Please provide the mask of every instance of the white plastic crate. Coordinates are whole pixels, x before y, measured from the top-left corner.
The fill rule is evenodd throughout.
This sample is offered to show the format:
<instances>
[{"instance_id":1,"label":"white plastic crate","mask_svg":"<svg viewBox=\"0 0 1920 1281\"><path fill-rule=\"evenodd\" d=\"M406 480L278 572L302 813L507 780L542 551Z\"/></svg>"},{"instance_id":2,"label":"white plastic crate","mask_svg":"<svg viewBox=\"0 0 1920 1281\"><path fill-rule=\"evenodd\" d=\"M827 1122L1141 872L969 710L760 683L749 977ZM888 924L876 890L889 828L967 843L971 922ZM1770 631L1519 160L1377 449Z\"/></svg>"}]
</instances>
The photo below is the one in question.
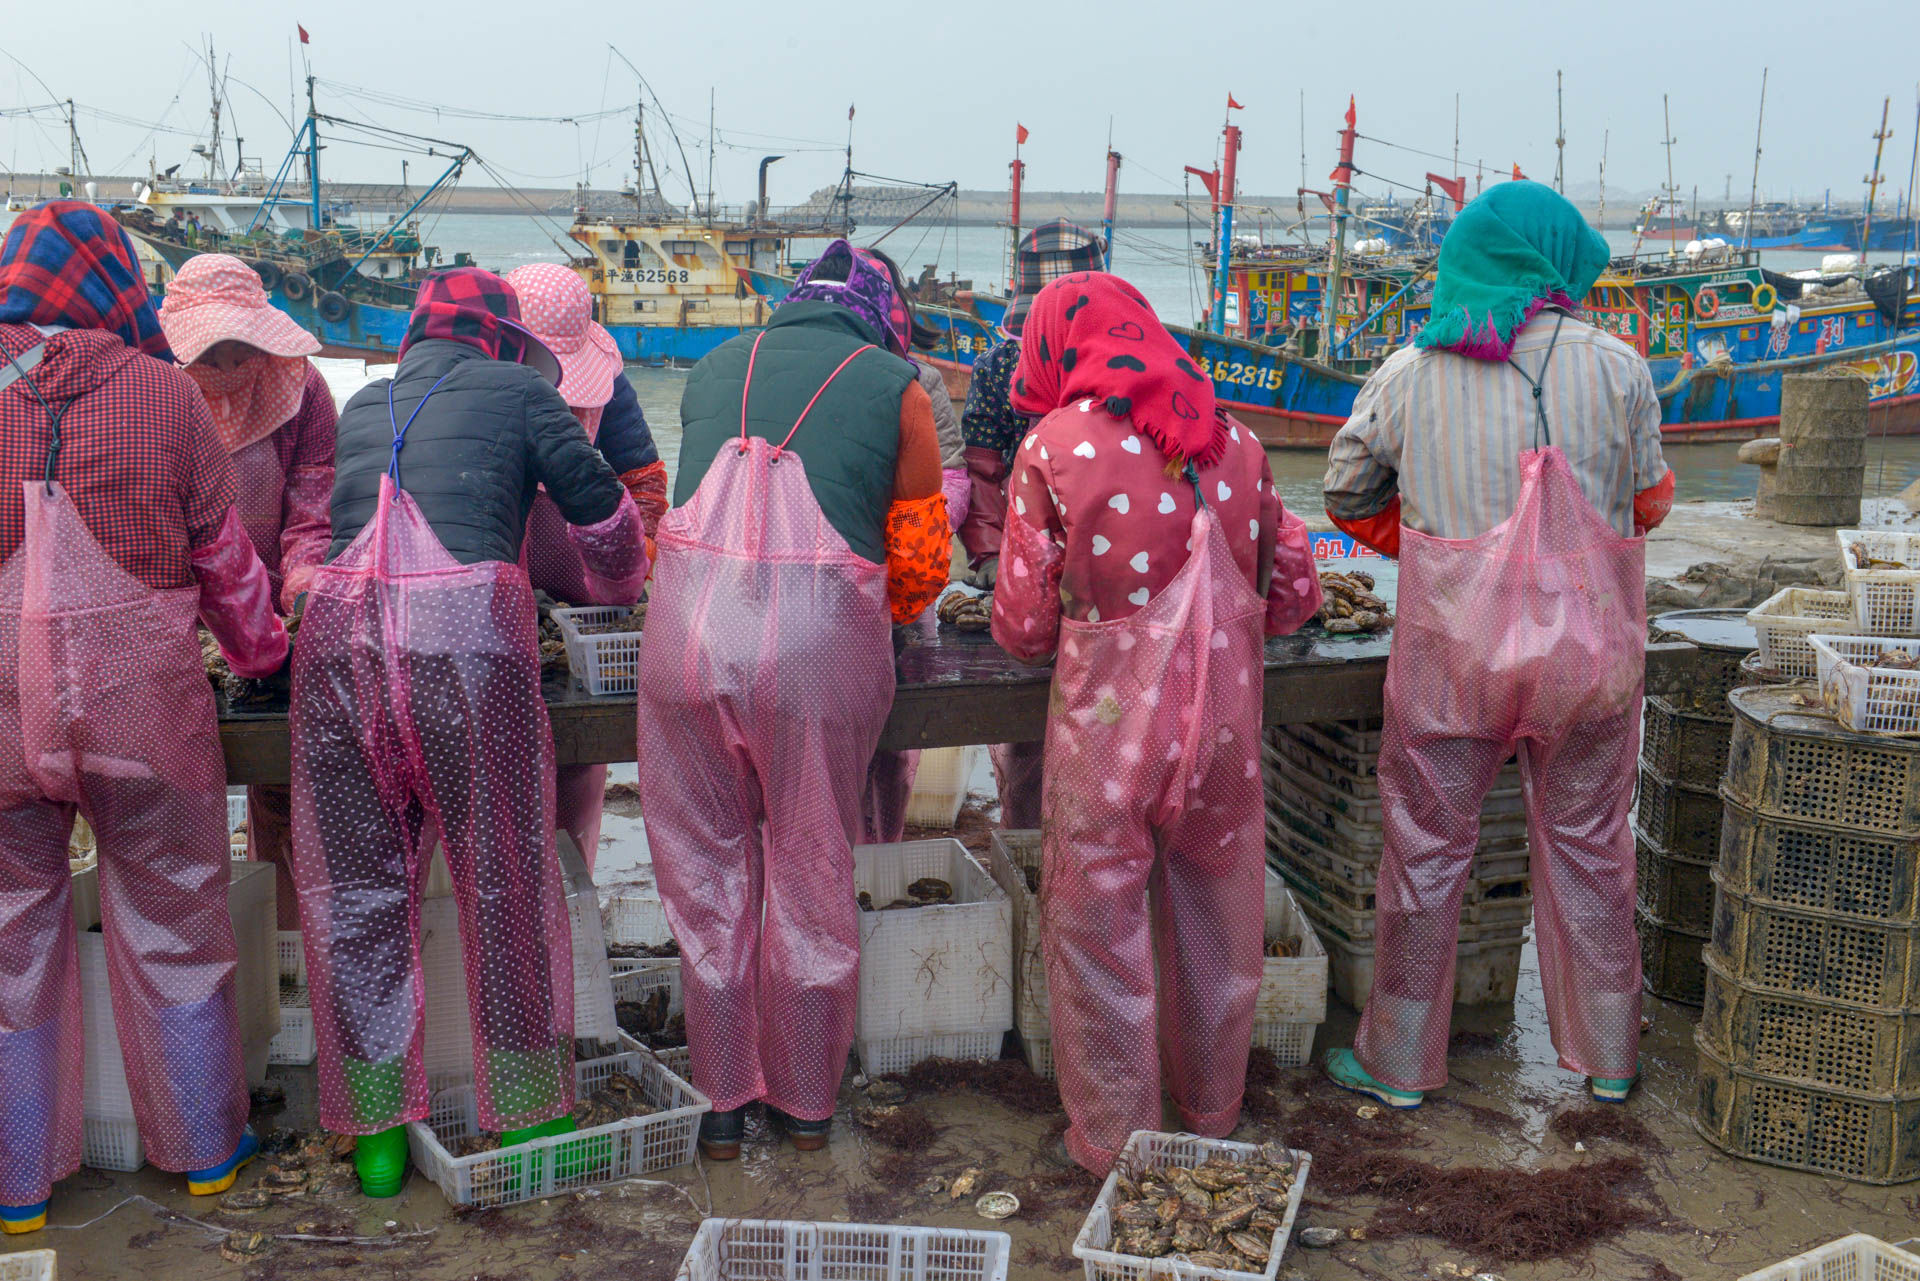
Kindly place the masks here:
<instances>
[{"instance_id":1,"label":"white plastic crate","mask_svg":"<svg viewBox=\"0 0 1920 1281\"><path fill-rule=\"evenodd\" d=\"M1920 670L1900 670L1872 666L1875 659L1886 650L1897 650L1920 658L1920 639L1814 634L1808 638L1816 659L1817 680L1823 704L1846 728L1857 731L1901 735L1920 734Z\"/></svg>"},{"instance_id":2,"label":"white plastic crate","mask_svg":"<svg viewBox=\"0 0 1920 1281\"><path fill-rule=\"evenodd\" d=\"M715 1219L703 1221L677 1274L676 1281L1007 1281L1013 1242L1007 1233L953 1229L812 1222Z\"/></svg>"},{"instance_id":3,"label":"white plastic crate","mask_svg":"<svg viewBox=\"0 0 1920 1281\"><path fill-rule=\"evenodd\" d=\"M425 1012L424 1063L429 1080L471 1076L473 1042L455 898L429 895L421 902L421 951ZM574 1036L612 1042L618 1031L597 893L571 840L562 834L556 847L568 890L567 904L574 978Z\"/></svg>"},{"instance_id":4,"label":"white plastic crate","mask_svg":"<svg viewBox=\"0 0 1920 1281\"><path fill-rule=\"evenodd\" d=\"M247 833L242 830L248 823L248 807L246 790L242 789L236 793L230 791L226 798L227 808L227 826L231 845L237 857L243 856L247 845Z\"/></svg>"},{"instance_id":5,"label":"white plastic crate","mask_svg":"<svg viewBox=\"0 0 1920 1281\"><path fill-rule=\"evenodd\" d=\"M83 1117L110 1123L87 1131L86 1149L105 1159L134 1162L97 1168L137 1170L142 1157L137 1134L132 1129L132 1103L110 998L105 937L91 928L100 922L97 866L73 874L72 894L81 985L84 1041ZM235 997L244 1068L250 1085L265 1083L271 1042L280 1029L279 987L274 924L275 877L271 863L229 862L229 907L238 953L235 977Z\"/></svg>"},{"instance_id":6,"label":"white plastic crate","mask_svg":"<svg viewBox=\"0 0 1920 1281\"><path fill-rule=\"evenodd\" d=\"M1325 1020L1328 982L1328 960L1324 946L1277 872L1266 870L1266 913L1264 941L1269 944L1284 937L1299 940L1301 954L1293 958L1264 957L1262 980L1255 1007L1252 1045L1270 1051L1279 1067L1303 1067L1309 1062L1316 1027Z\"/></svg>"},{"instance_id":7,"label":"white plastic crate","mask_svg":"<svg viewBox=\"0 0 1920 1281\"><path fill-rule=\"evenodd\" d=\"M1123 1171L1141 1171L1152 1166L1196 1167L1219 1155L1240 1164L1258 1158L1257 1145L1202 1138L1194 1135L1138 1131L1127 1141L1073 1245L1073 1255L1083 1261L1086 1281L1139 1281L1151 1277L1205 1278L1262 1277L1269 1281L1276 1277L1303 1197L1312 1157L1300 1149L1290 1151L1297 1168L1282 1223L1274 1233L1268 1260L1262 1272L1212 1269L1176 1261L1174 1257L1152 1259L1115 1253L1109 1249L1113 1239L1111 1213L1118 1200L1117 1180Z\"/></svg>"},{"instance_id":8,"label":"white plastic crate","mask_svg":"<svg viewBox=\"0 0 1920 1281\"><path fill-rule=\"evenodd\" d=\"M618 622L626 618L632 610L625 606L592 606L551 609L551 615L559 626L567 651L573 682L592 696L636 692L641 632L630 631L584 634L582 629Z\"/></svg>"},{"instance_id":9,"label":"white plastic crate","mask_svg":"<svg viewBox=\"0 0 1920 1281\"><path fill-rule=\"evenodd\" d=\"M669 991L669 1014L681 1012L684 1008L682 986L682 967L680 958L614 958L610 960L612 993L615 1003L645 1000L662 987Z\"/></svg>"},{"instance_id":10,"label":"white plastic crate","mask_svg":"<svg viewBox=\"0 0 1920 1281\"><path fill-rule=\"evenodd\" d=\"M981 748L976 745L927 749L921 750L911 792L906 807L905 824L916 827L949 828L954 825L967 794L968 783L975 769Z\"/></svg>"},{"instance_id":11,"label":"white plastic crate","mask_svg":"<svg viewBox=\"0 0 1920 1281\"><path fill-rule=\"evenodd\" d=\"M1784 677L1811 679L1816 675L1815 659L1807 638L1814 633L1841 630L1854 616L1852 603L1847 593L1800 587L1786 587L1749 612L1746 620L1756 633L1760 665Z\"/></svg>"},{"instance_id":12,"label":"white plastic crate","mask_svg":"<svg viewBox=\"0 0 1920 1281\"><path fill-rule=\"evenodd\" d=\"M1920 587L1920 535L1886 530L1838 530L1838 538L1847 594L1853 606L1853 617L1860 631L1877 636L1920 636L1920 606L1916 592ZM1906 564L1907 569L1863 568L1855 548L1863 548L1868 559Z\"/></svg>"},{"instance_id":13,"label":"white plastic crate","mask_svg":"<svg viewBox=\"0 0 1920 1281\"><path fill-rule=\"evenodd\" d=\"M0 1281L56 1281L56 1251L48 1249L0 1254Z\"/></svg>"},{"instance_id":14,"label":"white plastic crate","mask_svg":"<svg viewBox=\"0 0 1920 1281\"><path fill-rule=\"evenodd\" d=\"M1012 908L1007 895L957 840L943 839L854 847L854 885L880 907L905 897L909 885L924 877L937 877L952 886L953 900L948 904L859 913L860 959L855 1035L863 1068L870 1074L898 1071L929 1057L996 1059L1013 1017Z\"/></svg>"},{"instance_id":15,"label":"white plastic crate","mask_svg":"<svg viewBox=\"0 0 1920 1281\"><path fill-rule=\"evenodd\" d=\"M658 891L652 888L620 887L609 892L601 910L605 940L610 945L658 947L672 940L671 929Z\"/></svg>"},{"instance_id":16,"label":"white plastic crate","mask_svg":"<svg viewBox=\"0 0 1920 1281\"><path fill-rule=\"evenodd\" d=\"M1853 1234L1741 1277L1738 1281L1920 1281L1920 1256L1887 1244L1867 1234Z\"/></svg>"},{"instance_id":17,"label":"white plastic crate","mask_svg":"<svg viewBox=\"0 0 1920 1281\"><path fill-rule=\"evenodd\" d=\"M318 1055L314 1024L306 989L295 990L289 1000L281 1005L281 1030L269 1043L268 1062L276 1065L303 1066L312 1064Z\"/></svg>"},{"instance_id":18,"label":"white plastic crate","mask_svg":"<svg viewBox=\"0 0 1920 1281\"><path fill-rule=\"evenodd\" d=\"M83 1115L82 1164L93 1169L126 1172L139 1171L145 1164L145 1148L134 1117L100 1117Z\"/></svg>"},{"instance_id":19,"label":"white plastic crate","mask_svg":"<svg viewBox=\"0 0 1920 1281\"><path fill-rule=\"evenodd\" d=\"M308 985L303 945L300 930L277 930L276 935L276 954L280 981L284 984L303 989Z\"/></svg>"},{"instance_id":20,"label":"white plastic crate","mask_svg":"<svg viewBox=\"0 0 1920 1281\"><path fill-rule=\"evenodd\" d=\"M1052 1038L1050 1034L1045 1033L1030 1035L1022 1031L1020 1038L1023 1053L1030 1070L1037 1076L1050 1080L1055 1078L1056 1072Z\"/></svg>"},{"instance_id":21,"label":"white plastic crate","mask_svg":"<svg viewBox=\"0 0 1920 1281\"><path fill-rule=\"evenodd\" d=\"M1026 870L1038 871L1043 860L1039 830L994 831L988 853L988 872L1007 895L1012 908L1012 955L1014 963L1014 1024L1024 1044L1029 1047L1029 1063L1038 1076L1052 1077L1050 1050L1045 1056L1045 1066L1035 1060L1031 1051L1035 1041L1051 1042L1050 997L1040 938L1039 896L1028 888Z\"/></svg>"},{"instance_id":22,"label":"white plastic crate","mask_svg":"<svg viewBox=\"0 0 1920 1281\"><path fill-rule=\"evenodd\" d=\"M438 1185L451 1204L485 1208L527 1201L683 1165L694 1161L700 1117L711 1109L709 1100L647 1052L628 1051L605 1058L576 1063L576 1090L582 1100L619 1071L639 1079L646 1101L660 1112L466 1157L453 1157L451 1147L480 1132L473 1085L456 1085L433 1094L428 1121L408 1123L409 1152L415 1165Z\"/></svg>"}]
</instances>

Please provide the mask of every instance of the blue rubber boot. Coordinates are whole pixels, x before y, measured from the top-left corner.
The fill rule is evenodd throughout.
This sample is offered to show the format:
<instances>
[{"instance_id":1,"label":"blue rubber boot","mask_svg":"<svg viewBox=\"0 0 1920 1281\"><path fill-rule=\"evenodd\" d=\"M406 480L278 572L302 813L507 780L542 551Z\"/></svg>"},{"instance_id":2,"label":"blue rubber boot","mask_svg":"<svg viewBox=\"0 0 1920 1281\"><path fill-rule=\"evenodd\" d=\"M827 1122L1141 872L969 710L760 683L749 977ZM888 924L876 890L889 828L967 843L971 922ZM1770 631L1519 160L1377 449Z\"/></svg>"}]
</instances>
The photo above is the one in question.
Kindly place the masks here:
<instances>
[{"instance_id":1,"label":"blue rubber boot","mask_svg":"<svg viewBox=\"0 0 1920 1281\"><path fill-rule=\"evenodd\" d=\"M1387 1106L1403 1110L1417 1109L1423 1101L1424 1093L1398 1090L1380 1083L1366 1072L1351 1049L1328 1049L1323 1060L1324 1067L1333 1083L1344 1089L1370 1097Z\"/></svg>"},{"instance_id":2,"label":"blue rubber boot","mask_svg":"<svg viewBox=\"0 0 1920 1281\"><path fill-rule=\"evenodd\" d=\"M1637 1061L1635 1076L1627 1078L1611 1078L1589 1077L1588 1082L1593 1099L1600 1102L1625 1103L1630 1092L1639 1079L1644 1066Z\"/></svg>"},{"instance_id":3,"label":"blue rubber boot","mask_svg":"<svg viewBox=\"0 0 1920 1281\"><path fill-rule=\"evenodd\" d=\"M233 1153L223 1162L213 1167L187 1172L188 1191L197 1196L215 1195L227 1191L233 1184L239 1170L254 1159L261 1149L258 1140L250 1127L245 1129Z\"/></svg>"},{"instance_id":4,"label":"blue rubber boot","mask_svg":"<svg viewBox=\"0 0 1920 1281\"><path fill-rule=\"evenodd\" d=\"M21 1206L0 1206L0 1232L9 1235L25 1234L37 1231L45 1226L50 1201L44 1200L36 1204Z\"/></svg>"}]
</instances>

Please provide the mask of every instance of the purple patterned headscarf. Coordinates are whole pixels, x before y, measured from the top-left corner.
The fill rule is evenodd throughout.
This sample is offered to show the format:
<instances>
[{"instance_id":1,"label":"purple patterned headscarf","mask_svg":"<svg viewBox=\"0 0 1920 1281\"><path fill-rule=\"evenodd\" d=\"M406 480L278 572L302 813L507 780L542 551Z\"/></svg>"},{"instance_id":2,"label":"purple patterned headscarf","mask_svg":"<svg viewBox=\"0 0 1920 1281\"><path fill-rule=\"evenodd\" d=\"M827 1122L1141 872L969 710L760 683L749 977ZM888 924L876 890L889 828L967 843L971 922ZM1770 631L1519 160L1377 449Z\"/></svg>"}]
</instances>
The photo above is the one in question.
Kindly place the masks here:
<instances>
[{"instance_id":1,"label":"purple patterned headscarf","mask_svg":"<svg viewBox=\"0 0 1920 1281\"><path fill-rule=\"evenodd\" d=\"M846 307L868 323L884 341L892 342L895 330L892 321L895 293L891 279L883 266L858 254L846 239L837 239L811 264L803 271L783 301L824 300ZM842 258L846 261L845 280L816 279L822 265Z\"/></svg>"}]
</instances>

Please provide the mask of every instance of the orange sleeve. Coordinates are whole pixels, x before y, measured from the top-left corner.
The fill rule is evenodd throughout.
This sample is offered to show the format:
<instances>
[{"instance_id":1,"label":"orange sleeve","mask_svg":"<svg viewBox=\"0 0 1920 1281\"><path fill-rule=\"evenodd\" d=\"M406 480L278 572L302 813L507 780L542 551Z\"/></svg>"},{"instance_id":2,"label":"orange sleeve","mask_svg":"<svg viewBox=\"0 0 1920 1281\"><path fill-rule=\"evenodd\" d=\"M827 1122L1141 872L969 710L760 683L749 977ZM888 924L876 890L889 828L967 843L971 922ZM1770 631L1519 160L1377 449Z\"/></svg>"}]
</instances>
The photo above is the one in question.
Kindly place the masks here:
<instances>
[{"instance_id":1,"label":"orange sleeve","mask_svg":"<svg viewBox=\"0 0 1920 1281\"><path fill-rule=\"evenodd\" d=\"M1344 518L1328 510L1329 517L1337 527L1361 543L1390 558L1398 558L1401 528L1401 504L1397 493L1385 508L1372 516L1361 518Z\"/></svg>"},{"instance_id":2,"label":"orange sleeve","mask_svg":"<svg viewBox=\"0 0 1920 1281\"><path fill-rule=\"evenodd\" d=\"M888 512L885 537L888 573L888 593L892 619L897 625L911 622L933 604L948 584L952 558L952 535L947 523L945 496L938 488L930 496L894 501Z\"/></svg>"},{"instance_id":3,"label":"orange sleeve","mask_svg":"<svg viewBox=\"0 0 1920 1281\"><path fill-rule=\"evenodd\" d=\"M925 389L916 382L908 386L901 399L900 429L893 497L896 502L921 499L942 492L942 460L931 400Z\"/></svg>"},{"instance_id":4,"label":"orange sleeve","mask_svg":"<svg viewBox=\"0 0 1920 1281\"><path fill-rule=\"evenodd\" d=\"M1669 470L1659 483L1636 493L1633 504L1636 533L1646 533L1659 526L1670 513L1673 505L1676 483L1675 473Z\"/></svg>"},{"instance_id":5,"label":"orange sleeve","mask_svg":"<svg viewBox=\"0 0 1920 1281\"><path fill-rule=\"evenodd\" d=\"M664 462L656 460L650 464L622 473L619 478L631 495L640 511L649 540L655 536L659 522L669 508L667 474Z\"/></svg>"}]
</instances>

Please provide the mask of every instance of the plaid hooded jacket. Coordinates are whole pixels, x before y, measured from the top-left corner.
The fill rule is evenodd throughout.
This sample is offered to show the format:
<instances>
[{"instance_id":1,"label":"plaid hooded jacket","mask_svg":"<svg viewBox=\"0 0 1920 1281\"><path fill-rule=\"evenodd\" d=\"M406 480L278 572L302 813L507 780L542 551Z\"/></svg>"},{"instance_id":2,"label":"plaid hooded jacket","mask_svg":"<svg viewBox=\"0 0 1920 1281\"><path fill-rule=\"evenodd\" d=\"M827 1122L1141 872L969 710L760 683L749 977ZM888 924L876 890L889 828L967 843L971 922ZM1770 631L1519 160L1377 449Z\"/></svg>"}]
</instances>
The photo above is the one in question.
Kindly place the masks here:
<instances>
[{"instance_id":1,"label":"plaid hooded jacket","mask_svg":"<svg viewBox=\"0 0 1920 1281\"><path fill-rule=\"evenodd\" d=\"M25 532L21 481L45 476L52 434L47 407L58 413L61 445L51 473L69 495L93 536L118 565L152 589L165 590L194 585L189 553L214 541L237 493L234 472L196 385L173 364L130 242L97 208L61 200L40 206L16 219L0 252L0 366L45 343L39 365L0 393L0 562L18 550Z\"/></svg>"}]
</instances>

